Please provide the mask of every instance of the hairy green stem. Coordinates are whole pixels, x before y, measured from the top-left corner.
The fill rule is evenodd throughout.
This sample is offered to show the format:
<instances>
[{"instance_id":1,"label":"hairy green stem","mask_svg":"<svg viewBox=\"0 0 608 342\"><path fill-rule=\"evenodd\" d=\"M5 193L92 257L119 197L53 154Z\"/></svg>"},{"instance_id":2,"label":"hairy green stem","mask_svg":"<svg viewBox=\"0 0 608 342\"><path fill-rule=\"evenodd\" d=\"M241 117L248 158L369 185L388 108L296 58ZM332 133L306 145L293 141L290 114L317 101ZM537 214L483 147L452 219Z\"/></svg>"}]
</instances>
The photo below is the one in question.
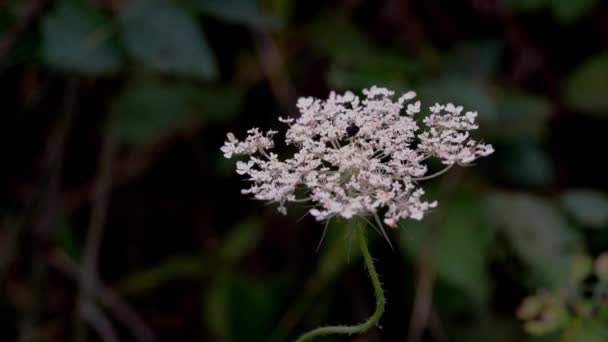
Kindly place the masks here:
<instances>
[{"instance_id":1,"label":"hairy green stem","mask_svg":"<svg viewBox=\"0 0 608 342\"><path fill-rule=\"evenodd\" d=\"M373 285L376 299L376 310L368 320L359 324L350 326L327 326L317 328L306 333L297 339L296 342L301 342L308 341L315 337L326 335L335 334L351 335L365 332L377 325L384 311L385 303L385 299L383 290L371 256L368 248L363 229L361 227L357 227L360 247L361 252L365 261L366 266Z\"/></svg>"}]
</instances>

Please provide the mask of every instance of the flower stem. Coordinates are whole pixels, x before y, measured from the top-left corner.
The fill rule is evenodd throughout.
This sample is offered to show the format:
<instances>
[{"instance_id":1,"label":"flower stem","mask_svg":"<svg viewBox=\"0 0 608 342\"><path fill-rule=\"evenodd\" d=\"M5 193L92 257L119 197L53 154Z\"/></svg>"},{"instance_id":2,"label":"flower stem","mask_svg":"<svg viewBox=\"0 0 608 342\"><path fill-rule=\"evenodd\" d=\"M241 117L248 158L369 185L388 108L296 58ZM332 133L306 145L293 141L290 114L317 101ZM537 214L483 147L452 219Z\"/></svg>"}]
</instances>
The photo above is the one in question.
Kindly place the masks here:
<instances>
[{"instance_id":1,"label":"flower stem","mask_svg":"<svg viewBox=\"0 0 608 342\"><path fill-rule=\"evenodd\" d=\"M350 326L330 326L320 327L310 331L299 337L295 342L301 342L308 341L315 337L320 336L334 334L339 334L350 335L363 333L374 327L379 321L384 311L385 303L385 299L383 290L371 256L370 254L362 227L357 227L360 249L364 259L374 289L376 300L376 310L368 320L359 324Z\"/></svg>"},{"instance_id":2,"label":"flower stem","mask_svg":"<svg viewBox=\"0 0 608 342\"><path fill-rule=\"evenodd\" d=\"M415 178L412 179L415 181L421 181L430 179L435 178L443 174L451 169L454 165L455 164L451 164L449 165L443 169L433 174L421 177Z\"/></svg>"}]
</instances>

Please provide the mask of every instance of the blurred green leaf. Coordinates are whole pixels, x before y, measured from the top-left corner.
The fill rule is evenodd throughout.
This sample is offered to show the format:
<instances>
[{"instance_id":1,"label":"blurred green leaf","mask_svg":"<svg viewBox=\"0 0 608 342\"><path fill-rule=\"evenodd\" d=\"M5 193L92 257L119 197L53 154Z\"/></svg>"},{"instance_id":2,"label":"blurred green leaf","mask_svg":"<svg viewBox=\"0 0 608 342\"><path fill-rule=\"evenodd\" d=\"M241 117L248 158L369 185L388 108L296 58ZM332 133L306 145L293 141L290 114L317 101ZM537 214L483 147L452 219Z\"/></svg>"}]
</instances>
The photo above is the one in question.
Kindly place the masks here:
<instances>
[{"instance_id":1,"label":"blurred green leaf","mask_svg":"<svg viewBox=\"0 0 608 342\"><path fill-rule=\"evenodd\" d=\"M464 292L479 303L485 302L489 293L485 262L485 255L488 237L481 224L481 203L479 198L473 194L463 193L458 193L441 202L441 205L445 206L445 215L442 221L441 234L435 247L434 259L438 278L450 285ZM412 257L418 254L421 246L428 231L431 220L421 221L410 221L402 222L399 232L399 239L408 249Z\"/></svg>"},{"instance_id":2,"label":"blurred green leaf","mask_svg":"<svg viewBox=\"0 0 608 342\"><path fill-rule=\"evenodd\" d=\"M47 63L53 67L63 70L86 73L103 73L115 71L121 66L121 57L116 48L112 39L114 26L102 12L94 7L78 0L61 0L57 5L43 20L42 27L44 54Z\"/></svg>"},{"instance_id":3,"label":"blurred green leaf","mask_svg":"<svg viewBox=\"0 0 608 342\"><path fill-rule=\"evenodd\" d=\"M405 91L406 79L410 69L410 64L401 57L388 54L382 56L380 52L376 55L369 55L365 62L361 62L357 60L343 63L337 61L330 66L327 76L329 82L334 89L362 89L367 88L371 85L377 84L394 89L396 91Z\"/></svg>"},{"instance_id":4,"label":"blurred green leaf","mask_svg":"<svg viewBox=\"0 0 608 342\"><path fill-rule=\"evenodd\" d=\"M346 62L360 58L358 55L362 51L369 51L370 47L366 37L353 26L353 23L343 16L327 15L319 15L316 20L307 27L304 32L310 41L315 46L321 51L334 59ZM352 53L356 51L359 53Z\"/></svg>"},{"instance_id":5,"label":"blurred green leaf","mask_svg":"<svg viewBox=\"0 0 608 342\"><path fill-rule=\"evenodd\" d=\"M471 326L466 326L462 316L462 311L449 322L442 315L442 320L445 324L450 341L461 342L489 341L494 342L557 342L553 339L545 339L536 337L532 338L526 338L519 323L503 316L497 315L488 309L479 313L480 318L471 322Z\"/></svg>"},{"instance_id":6,"label":"blurred green leaf","mask_svg":"<svg viewBox=\"0 0 608 342\"><path fill-rule=\"evenodd\" d=\"M193 76L208 80L215 79L218 73L215 59L207 43L206 37L196 21L187 11L166 0L136 0L131 2L120 11L119 16L128 52L135 58L163 72L186 76Z\"/></svg>"},{"instance_id":7,"label":"blurred green leaf","mask_svg":"<svg viewBox=\"0 0 608 342\"><path fill-rule=\"evenodd\" d=\"M593 269L593 260L588 254L580 253L581 254L574 255L570 262L569 272L570 274L570 280L574 288L579 285L592 273Z\"/></svg>"},{"instance_id":8,"label":"blurred green leaf","mask_svg":"<svg viewBox=\"0 0 608 342\"><path fill-rule=\"evenodd\" d=\"M573 217L586 226L597 228L605 227L608 223L608 196L600 192L589 190L571 190L564 193L559 197L562 205Z\"/></svg>"},{"instance_id":9,"label":"blurred green leaf","mask_svg":"<svg viewBox=\"0 0 608 342\"><path fill-rule=\"evenodd\" d=\"M289 310L285 314L268 341L275 342L285 341L290 331L298 322L305 313L310 311L319 310L323 311L322 305L316 305L322 291L328 288L335 279L351 265L355 265L359 262L360 256L360 251L357 247L357 242L350 239L356 237L350 235L345 238L344 234L348 228L346 226L348 223L342 220L332 220L329 224L326 236L320 248L318 262L314 272L306 282L305 286L289 306ZM367 235L371 242L376 236L371 227L367 227L370 231ZM348 247L350 242L356 246ZM330 304L325 301L324 304Z\"/></svg>"},{"instance_id":10,"label":"blurred green leaf","mask_svg":"<svg viewBox=\"0 0 608 342\"><path fill-rule=\"evenodd\" d=\"M224 238L220 252L222 260L230 264L240 261L243 257L251 252L255 248L261 237L261 226L258 222L250 221L246 221L239 224L228 232L227 236Z\"/></svg>"},{"instance_id":11,"label":"blurred green leaf","mask_svg":"<svg viewBox=\"0 0 608 342\"><path fill-rule=\"evenodd\" d=\"M294 1L290 0L262 0L265 7L273 17L277 18L282 23L287 24L294 13L293 9L295 6Z\"/></svg>"},{"instance_id":12,"label":"blurred green leaf","mask_svg":"<svg viewBox=\"0 0 608 342\"><path fill-rule=\"evenodd\" d=\"M431 104L436 102L443 103L451 102L455 104L464 106L466 110L476 110L479 114L479 120L484 122L497 120L497 105L489 86L477 80L457 75L447 75L447 76L434 80L429 81L424 83L420 90L420 97L423 102Z\"/></svg>"},{"instance_id":13,"label":"blurred green leaf","mask_svg":"<svg viewBox=\"0 0 608 342\"><path fill-rule=\"evenodd\" d=\"M604 342L608 340L608 328L605 323L599 320L583 320L577 319L570 323L563 336L563 342Z\"/></svg>"},{"instance_id":14,"label":"blurred green leaf","mask_svg":"<svg viewBox=\"0 0 608 342\"><path fill-rule=\"evenodd\" d=\"M190 125L194 124L196 118L195 109L191 103L190 96L195 91L190 85L172 84L143 84L139 86L135 86L127 89L117 101L115 107L119 120L118 129L120 138L130 144L139 145L152 143Z\"/></svg>"},{"instance_id":15,"label":"blurred green leaf","mask_svg":"<svg viewBox=\"0 0 608 342\"><path fill-rule=\"evenodd\" d=\"M275 27L277 23L275 19L262 11L257 0L188 0L192 5L206 15L212 16L224 21L256 27L265 28Z\"/></svg>"},{"instance_id":16,"label":"blurred green leaf","mask_svg":"<svg viewBox=\"0 0 608 342\"><path fill-rule=\"evenodd\" d=\"M69 256L70 256L72 260L80 261L81 247L78 239L74 233L73 228L70 224L67 217L61 215L60 219L53 231L53 241L55 245Z\"/></svg>"},{"instance_id":17,"label":"blurred green leaf","mask_svg":"<svg viewBox=\"0 0 608 342\"><path fill-rule=\"evenodd\" d=\"M281 308L287 298L286 287L288 283L287 279L283 277L278 277L261 281L257 281L243 277L232 276L227 279L226 288L226 299L228 319L228 338L225 340L230 342L251 341L266 341Z\"/></svg>"},{"instance_id":18,"label":"blurred green leaf","mask_svg":"<svg viewBox=\"0 0 608 342\"><path fill-rule=\"evenodd\" d=\"M501 145L497 150L495 162L497 165L499 175L505 178L508 182L522 186L539 188L547 186L553 182L554 176L554 169L551 160L547 154L541 147L536 144L525 142L516 142L508 145Z\"/></svg>"},{"instance_id":19,"label":"blurred green leaf","mask_svg":"<svg viewBox=\"0 0 608 342\"><path fill-rule=\"evenodd\" d=\"M463 76L456 73L433 80L425 82L420 89L420 99L427 103L445 103L450 102L464 106L466 110L473 110L478 111L480 124L483 137L493 142L500 141L510 142L516 140L542 141L544 137L551 111L550 103L542 97L507 88L503 89L495 87L481 80Z\"/></svg>"},{"instance_id":20,"label":"blurred green leaf","mask_svg":"<svg viewBox=\"0 0 608 342\"><path fill-rule=\"evenodd\" d=\"M356 238L356 233L352 231L353 227L346 227L353 222L330 222L325 238L320 247L320 255L316 270L312 277L314 281L314 288L313 293L325 287L335 279L348 267L350 263L356 263L360 258L360 252ZM371 227L367 227L369 232L366 235L370 242L374 239L374 233Z\"/></svg>"},{"instance_id":21,"label":"blurred green leaf","mask_svg":"<svg viewBox=\"0 0 608 342\"><path fill-rule=\"evenodd\" d=\"M223 276L213 282L208 290L206 290L202 305L204 320L207 328L218 341L226 341L229 331L228 296L227 292L228 288L228 281L227 277Z\"/></svg>"},{"instance_id":22,"label":"blurred green leaf","mask_svg":"<svg viewBox=\"0 0 608 342\"><path fill-rule=\"evenodd\" d=\"M40 44L40 40L37 32L28 31L21 37L5 55L3 58L0 58L0 70L16 65L29 64L40 65L43 57L40 51L41 47ZM0 37L3 35L0 31Z\"/></svg>"},{"instance_id":23,"label":"blurred green leaf","mask_svg":"<svg viewBox=\"0 0 608 342\"><path fill-rule=\"evenodd\" d=\"M39 32L32 30L28 30L20 35L18 39L14 42L9 50L5 52L3 56L0 56L0 71L11 66L22 63L34 62L38 62L40 58L40 41ZM15 27L16 23L19 18L15 12L17 12L15 7L19 5L15 2L4 5L3 11L0 11L0 41L5 40L5 35L10 34L11 30Z\"/></svg>"},{"instance_id":24,"label":"blurred green leaf","mask_svg":"<svg viewBox=\"0 0 608 342\"><path fill-rule=\"evenodd\" d=\"M592 57L580 65L566 80L564 90L566 102L576 110L604 117L608 115L608 96L605 95L608 93L608 54L604 53Z\"/></svg>"},{"instance_id":25,"label":"blurred green leaf","mask_svg":"<svg viewBox=\"0 0 608 342\"><path fill-rule=\"evenodd\" d=\"M576 21L588 13L594 8L598 1L596 0L511 0L511 5L514 10L525 13L536 12L547 9L550 10L557 21L563 24L569 24Z\"/></svg>"},{"instance_id":26,"label":"blurred green leaf","mask_svg":"<svg viewBox=\"0 0 608 342\"><path fill-rule=\"evenodd\" d=\"M308 27L305 32L311 42L323 53L330 57L331 63L327 77L332 87L336 89L361 89L376 84L384 86L389 86L398 91L405 90L406 81L418 73L419 65L408 57L394 51L373 46L366 37L353 26L352 22L341 16L322 16Z\"/></svg>"},{"instance_id":27,"label":"blurred green leaf","mask_svg":"<svg viewBox=\"0 0 608 342\"><path fill-rule=\"evenodd\" d=\"M10 11L7 10L5 11L0 12L0 37L4 37L4 36L10 29L14 23L15 20L14 17Z\"/></svg>"},{"instance_id":28,"label":"blurred green leaf","mask_svg":"<svg viewBox=\"0 0 608 342\"><path fill-rule=\"evenodd\" d=\"M549 102L545 99L535 95L516 91L503 90L497 98L497 115L489 118L495 120L485 120L482 124L483 135L486 139L512 141L519 140L542 141L547 130L551 107Z\"/></svg>"},{"instance_id":29,"label":"blurred green leaf","mask_svg":"<svg viewBox=\"0 0 608 342\"><path fill-rule=\"evenodd\" d=\"M149 291L153 291L169 282L181 279L197 279L211 271L210 266L205 263L201 256L177 256L171 257L145 270L132 273L120 282L117 287L120 292L124 294L140 294Z\"/></svg>"},{"instance_id":30,"label":"blurred green leaf","mask_svg":"<svg viewBox=\"0 0 608 342\"><path fill-rule=\"evenodd\" d=\"M198 110L199 116L207 122L226 122L236 117L239 113L240 108L242 104L243 92L240 90L231 86L223 85L214 85L214 86L190 88L189 92L188 101L192 103L192 106Z\"/></svg>"},{"instance_id":31,"label":"blurred green leaf","mask_svg":"<svg viewBox=\"0 0 608 342\"><path fill-rule=\"evenodd\" d=\"M193 127L203 122L216 122L229 119L235 116L240 105L241 95L239 91L221 86L215 87L202 87L187 83L149 83L137 82L132 85L118 98L114 108L119 118L118 132L122 140L132 145L143 145L155 142L178 131Z\"/></svg>"},{"instance_id":32,"label":"blurred green leaf","mask_svg":"<svg viewBox=\"0 0 608 342\"><path fill-rule=\"evenodd\" d=\"M556 19L560 22L564 24L568 24L574 22L586 14L590 12L597 3L597 0L553 0L550 1L552 12Z\"/></svg>"},{"instance_id":33,"label":"blurred green leaf","mask_svg":"<svg viewBox=\"0 0 608 342\"><path fill-rule=\"evenodd\" d=\"M471 42L460 44L449 56L445 62L446 73L453 75L474 75L485 80L490 79L495 73L499 66L500 57L503 49L503 42L491 39Z\"/></svg>"},{"instance_id":34,"label":"blurred green leaf","mask_svg":"<svg viewBox=\"0 0 608 342\"><path fill-rule=\"evenodd\" d=\"M548 200L522 193L501 193L497 192L487 196L487 206L488 220L500 228L509 239L518 255L530 268L533 273L544 286L556 288L568 281L568 272L563 271L570 269L570 261L578 252L580 240L576 233L571 229L562 215Z\"/></svg>"}]
</instances>

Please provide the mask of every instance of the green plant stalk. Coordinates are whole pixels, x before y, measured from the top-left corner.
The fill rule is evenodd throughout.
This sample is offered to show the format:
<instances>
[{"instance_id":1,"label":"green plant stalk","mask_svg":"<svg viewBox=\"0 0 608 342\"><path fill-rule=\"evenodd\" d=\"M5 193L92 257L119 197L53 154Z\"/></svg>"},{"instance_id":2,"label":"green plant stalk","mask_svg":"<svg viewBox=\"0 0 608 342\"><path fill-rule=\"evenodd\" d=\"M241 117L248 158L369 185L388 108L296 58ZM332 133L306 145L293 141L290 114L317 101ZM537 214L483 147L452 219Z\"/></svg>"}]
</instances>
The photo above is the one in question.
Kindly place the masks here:
<instances>
[{"instance_id":1,"label":"green plant stalk","mask_svg":"<svg viewBox=\"0 0 608 342\"><path fill-rule=\"evenodd\" d=\"M335 334L350 335L363 333L376 326L384 312L385 304L385 299L383 290L380 281L367 245L364 233L362 227L357 228L361 253L362 253L367 269L373 285L376 299L376 310L368 320L356 325L348 326L331 326L319 327L304 334L297 339L296 342L301 342L308 341L316 337L326 335Z\"/></svg>"}]
</instances>

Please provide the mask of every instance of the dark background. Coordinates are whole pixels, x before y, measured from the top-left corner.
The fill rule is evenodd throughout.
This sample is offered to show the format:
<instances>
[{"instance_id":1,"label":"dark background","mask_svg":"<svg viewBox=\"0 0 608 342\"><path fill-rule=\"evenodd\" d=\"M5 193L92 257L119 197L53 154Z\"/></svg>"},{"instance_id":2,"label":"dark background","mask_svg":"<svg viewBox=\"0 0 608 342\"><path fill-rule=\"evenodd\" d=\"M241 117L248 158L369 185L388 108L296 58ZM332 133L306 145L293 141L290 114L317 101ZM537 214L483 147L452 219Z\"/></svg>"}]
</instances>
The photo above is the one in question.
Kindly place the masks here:
<instances>
[{"instance_id":1,"label":"dark background","mask_svg":"<svg viewBox=\"0 0 608 342\"><path fill-rule=\"evenodd\" d=\"M471 168L461 168L428 183L429 198L438 198L440 207L421 222L407 222L389 234L396 250L370 231L371 247L389 299L380 329L349 340L364 341L438 341L558 341L559 332L542 337L529 337L515 313L523 297L545 289L559 294L572 288L569 276L573 258L582 253L595 257L608 248L608 178L605 164L608 126L608 2L599 0L402 0L347 0L325 1L264 0L0 0L0 171L0 341L37 341L100 340L179 341L287 341L322 323L359 323L373 311L372 289L355 247L350 253L343 222L333 222L319 252L315 252L324 226L305 216L305 209L294 205L284 217L272 207L239 194L245 183L234 171L234 160L225 160L219 150L229 130L242 138L249 127L283 129L276 117L294 114L297 96L327 97L329 90L358 92L372 85L417 91L427 107L435 102L452 101L479 112L480 128L477 136L493 144L497 152ZM591 337L572 337L564 341L607 341L606 329ZM431 313L420 323L410 323L413 312L424 308ZM416 304L427 292L434 296L429 306ZM412 338L412 329L423 329L422 338Z\"/></svg>"}]
</instances>

